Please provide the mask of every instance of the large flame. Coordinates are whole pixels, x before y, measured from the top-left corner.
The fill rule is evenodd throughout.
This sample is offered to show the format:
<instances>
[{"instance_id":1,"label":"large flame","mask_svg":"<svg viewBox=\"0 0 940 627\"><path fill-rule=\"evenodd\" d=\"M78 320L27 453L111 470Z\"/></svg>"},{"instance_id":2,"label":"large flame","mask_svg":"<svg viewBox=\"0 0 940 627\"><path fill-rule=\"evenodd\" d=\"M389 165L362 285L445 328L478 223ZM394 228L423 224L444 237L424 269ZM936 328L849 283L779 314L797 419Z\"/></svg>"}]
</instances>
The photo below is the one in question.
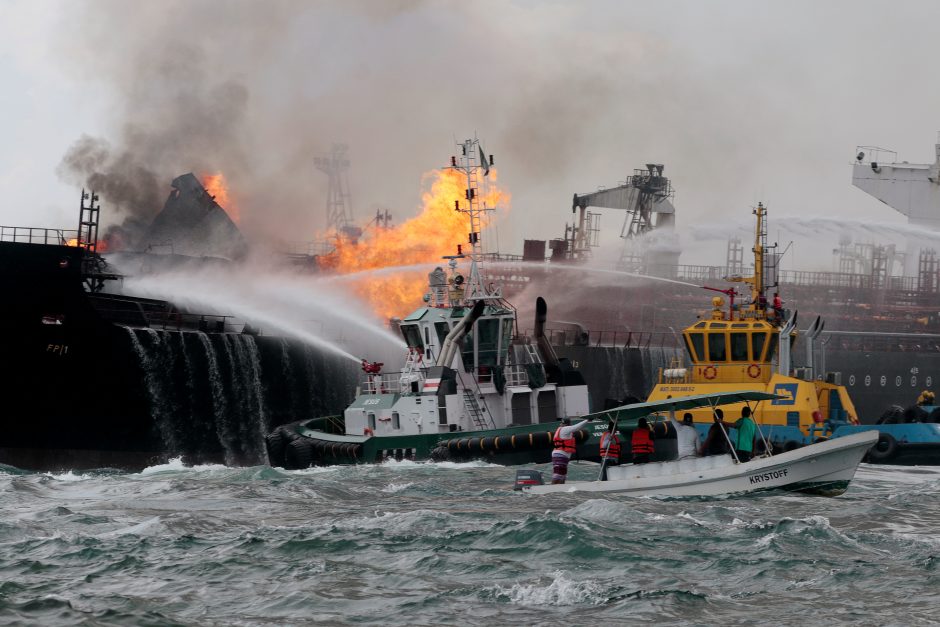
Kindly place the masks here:
<instances>
[{"instance_id":1,"label":"large flame","mask_svg":"<svg viewBox=\"0 0 940 627\"><path fill-rule=\"evenodd\" d=\"M465 207L466 176L455 170L447 169L428 172L423 177L423 185L430 183L430 190L422 193L422 208L419 215L391 228L368 228L357 242L336 236L336 250L322 260L321 264L343 274L367 270L421 264L443 263L441 256L455 254L459 245L463 245L465 251L469 251L469 220L467 214L455 210L454 200L458 200ZM376 314L385 319L395 316L402 317L421 304L423 295L428 291L426 271L418 272L399 272L372 277L367 274L355 282L354 288L370 305ZM496 170L490 169L488 190L478 198L489 207L509 208L510 194L496 186Z\"/></svg>"},{"instance_id":2,"label":"large flame","mask_svg":"<svg viewBox=\"0 0 940 627\"><path fill-rule=\"evenodd\" d=\"M240 220L240 216L238 208L230 196L227 182L223 174L220 172L215 174L204 174L201 178L201 182L203 186L210 195L214 197L215 202L223 208L231 219L237 224Z\"/></svg>"}]
</instances>

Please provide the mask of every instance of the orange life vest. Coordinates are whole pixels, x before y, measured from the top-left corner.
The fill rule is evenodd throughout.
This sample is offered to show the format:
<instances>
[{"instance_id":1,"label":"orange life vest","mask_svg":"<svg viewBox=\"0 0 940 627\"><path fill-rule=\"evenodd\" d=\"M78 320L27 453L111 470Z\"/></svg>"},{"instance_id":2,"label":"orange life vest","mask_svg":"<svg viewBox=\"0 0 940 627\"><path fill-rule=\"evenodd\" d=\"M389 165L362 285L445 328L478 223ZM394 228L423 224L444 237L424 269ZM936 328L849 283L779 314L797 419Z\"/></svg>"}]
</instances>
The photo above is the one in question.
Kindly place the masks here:
<instances>
[{"instance_id":1,"label":"orange life vest","mask_svg":"<svg viewBox=\"0 0 940 627\"><path fill-rule=\"evenodd\" d=\"M612 459L619 459L621 448L619 438L615 433L612 438L610 432L604 432L601 437L600 442L600 456ZM610 442L608 449L608 438Z\"/></svg>"},{"instance_id":2,"label":"orange life vest","mask_svg":"<svg viewBox=\"0 0 940 627\"><path fill-rule=\"evenodd\" d=\"M638 428L633 431L631 439L631 450L634 455L643 454L652 454L654 450L654 445L648 429L644 428Z\"/></svg>"},{"instance_id":3,"label":"orange life vest","mask_svg":"<svg viewBox=\"0 0 940 627\"><path fill-rule=\"evenodd\" d=\"M573 436L566 439L560 439L560 432L563 427L559 426L554 435L553 440L554 448L559 449L570 454L576 453L576 440Z\"/></svg>"}]
</instances>

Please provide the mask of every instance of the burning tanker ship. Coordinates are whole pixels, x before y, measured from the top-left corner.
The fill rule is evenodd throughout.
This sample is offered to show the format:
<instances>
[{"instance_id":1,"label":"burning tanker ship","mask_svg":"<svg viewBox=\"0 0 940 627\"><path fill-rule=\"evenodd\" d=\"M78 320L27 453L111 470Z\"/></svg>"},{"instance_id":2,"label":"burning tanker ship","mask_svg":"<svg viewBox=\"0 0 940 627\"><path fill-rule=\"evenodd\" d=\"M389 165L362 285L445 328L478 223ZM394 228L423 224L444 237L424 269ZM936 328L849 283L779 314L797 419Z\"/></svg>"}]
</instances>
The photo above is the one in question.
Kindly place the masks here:
<instances>
[{"instance_id":1,"label":"burning tanker ship","mask_svg":"<svg viewBox=\"0 0 940 627\"><path fill-rule=\"evenodd\" d=\"M138 468L178 455L191 462L218 461L233 464L255 464L265 462L263 437L267 430L300 414L336 411L346 403L346 390L355 384L355 365L349 360L288 339L258 335L249 323L224 314L195 312L166 301L123 294L120 277L102 257L103 249L118 236L98 241L99 198L83 191L78 231L41 228L0 227L0 275L6 287L0 322L9 330L0 362L0 378L5 408L0 440L0 463L39 469L118 467ZM179 267L225 264L246 253L246 244L234 223L192 174L177 177L163 210L143 234L145 253L124 253L124 265L153 269L154 265ZM173 249L166 254L147 253L171 240Z\"/></svg>"}]
</instances>

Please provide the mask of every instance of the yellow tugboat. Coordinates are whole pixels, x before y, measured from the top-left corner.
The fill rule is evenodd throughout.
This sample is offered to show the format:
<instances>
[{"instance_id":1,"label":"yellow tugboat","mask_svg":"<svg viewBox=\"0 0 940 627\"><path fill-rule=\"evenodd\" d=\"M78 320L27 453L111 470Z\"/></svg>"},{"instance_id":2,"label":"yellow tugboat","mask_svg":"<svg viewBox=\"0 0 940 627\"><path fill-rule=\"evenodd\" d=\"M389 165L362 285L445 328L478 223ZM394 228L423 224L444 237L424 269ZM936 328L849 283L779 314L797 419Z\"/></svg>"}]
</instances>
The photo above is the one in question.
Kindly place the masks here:
<instances>
[{"instance_id":1,"label":"yellow tugboat","mask_svg":"<svg viewBox=\"0 0 940 627\"><path fill-rule=\"evenodd\" d=\"M654 401L680 396L750 390L770 393L784 397L752 407L756 420L775 447L790 449L809 442L838 425L857 424L857 413L845 387L815 378L811 368L794 376L790 364L790 349L796 338L796 315L789 316L775 292L768 301L768 274L775 277L777 255L768 254L766 230L766 208L760 203L753 212L756 217L753 277L730 277L725 280L746 285L743 304L734 301L741 294L733 287L729 289L704 288L724 293L728 300L718 295L712 299L713 308L708 318L697 321L682 332L690 363L688 368L679 363L660 370L658 380L647 400ZM700 430L712 424L711 409L701 408L691 411ZM739 417L742 404L724 407L725 416L732 421ZM808 334L818 334L822 327L818 318Z\"/></svg>"}]
</instances>

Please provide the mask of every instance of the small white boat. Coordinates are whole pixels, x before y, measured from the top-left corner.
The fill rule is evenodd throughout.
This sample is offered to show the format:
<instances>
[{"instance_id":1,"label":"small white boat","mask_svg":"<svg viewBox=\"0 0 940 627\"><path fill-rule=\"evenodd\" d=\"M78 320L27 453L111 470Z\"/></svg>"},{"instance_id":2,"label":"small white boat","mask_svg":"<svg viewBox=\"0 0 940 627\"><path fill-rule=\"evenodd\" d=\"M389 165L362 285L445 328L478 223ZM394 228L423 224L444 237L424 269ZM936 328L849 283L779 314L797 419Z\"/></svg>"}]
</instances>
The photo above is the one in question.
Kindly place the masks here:
<instances>
[{"instance_id":1,"label":"small white boat","mask_svg":"<svg viewBox=\"0 0 940 627\"><path fill-rule=\"evenodd\" d=\"M837 496L845 492L865 454L878 440L878 431L869 431L813 444L774 456L758 457L742 464L730 455L702 457L654 463L615 466L607 468L607 480L587 481L573 481L562 484L540 485L540 473L530 474L520 487L527 494L579 493L610 493L633 496L716 496L778 489L830 496ZM746 392L735 395L727 393L700 395L621 407L609 412L612 419L630 418L653 411L672 408L684 409L697 405L715 406L743 400L756 400L774 397L762 393Z\"/></svg>"}]
</instances>

